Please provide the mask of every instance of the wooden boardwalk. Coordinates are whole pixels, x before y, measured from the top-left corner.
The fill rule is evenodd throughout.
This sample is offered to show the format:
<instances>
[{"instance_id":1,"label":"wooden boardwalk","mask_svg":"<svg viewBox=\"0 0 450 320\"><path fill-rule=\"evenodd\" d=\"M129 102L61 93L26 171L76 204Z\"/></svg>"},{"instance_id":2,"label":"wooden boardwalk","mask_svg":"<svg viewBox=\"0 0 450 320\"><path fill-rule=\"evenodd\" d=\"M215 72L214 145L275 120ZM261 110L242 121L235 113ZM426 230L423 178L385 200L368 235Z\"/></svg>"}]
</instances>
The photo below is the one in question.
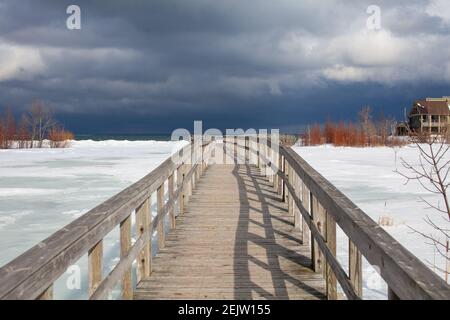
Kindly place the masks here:
<instances>
[{"instance_id":1,"label":"wooden boardwalk","mask_svg":"<svg viewBox=\"0 0 450 320\"><path fill-rule=\"evenodd\" d=\"M120 283L121 299L342 299L358 300L363 298L363 257L372 265L377 267L387 286L387 298L392 299L421 299L450 300L450 286L398 242L312 167L292 148L273 144L277 136L268 141L267 136L230 137L225 140L225 145L220 140L202 144L191 142L144 177L56 232L10 262L0 269L0 299L54 299L53 284L84 256L88 256L87 280L89 300L107 299ZM115 228L119 228L120 259L109 273L104 272L103 241ZM337 258L337 227L348 237L348 262L344 267ZM221 150L227 150L225 158L247 164L209 165L221 156ZM157 207L157 215L152 215L152 203ZM277 193L283 189L283 197ZM155 195L156 203L151 202Z\"/></svg>"},{"instance_id":2,"label":"wooden boardwalk","mask_svg":"<svg viewBox=\"0 0 450 320\"><path fill-rule=\"evenodd\" d=\"M302 245L300 230L294 228L294 219L288 212L287 205L275 191L270 182L262 175L257 167L248 165L213 165L208 168L197 184L183 215L178 217L176 229L171 230L166 237L165 247L161 249L153 260L151 277L143 279L137 286L134 295L134 299L325 299L325 282L322 274L313 272L311 268L310 248Z\"/></svg>"}]
</instances>

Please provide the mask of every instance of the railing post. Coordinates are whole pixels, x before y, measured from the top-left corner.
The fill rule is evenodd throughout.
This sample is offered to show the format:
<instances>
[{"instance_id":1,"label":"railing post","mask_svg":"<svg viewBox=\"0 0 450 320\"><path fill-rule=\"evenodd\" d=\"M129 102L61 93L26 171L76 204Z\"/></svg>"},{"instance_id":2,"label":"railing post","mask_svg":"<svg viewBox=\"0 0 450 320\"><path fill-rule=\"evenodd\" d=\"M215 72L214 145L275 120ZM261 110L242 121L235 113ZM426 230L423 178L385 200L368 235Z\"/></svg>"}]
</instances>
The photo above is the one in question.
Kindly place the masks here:
<instances>
[{"instance_id":1,"label":"railing post","mask_svg":"<svg viewBox=\"0 0 450 320\"><path fill-rule=\"evenodd\" d=\"M285 178L281 179L281 186L280 184L281 192L281 197L283 202L287 201L286 200L286 189L285 184L286 174L285 159L283 155L281 158L281 162L280 166L282 173L283 171L284 177Z\"/></svg>"},{"instance_id":2,"label":"railing post","mask_svg":"<svg viewBox=\"0 0 450 320\"><path fill-rule=\"evenodd\" d=\"M279 189L278 191L279 185L279 178L278 174L279 166L279 156L277 152L273 151L272 154L272 159L274 170L274 177L273 184L275 191L275 192L279 193Z\"/></svg>"},{"instance_id":3,"label":"railing post","mask_svg":"<svg viewBox=\"0 0 450 320\"><path fill-rule=\"evenodd\" d=\"M312 204L311 210L311 214L313 221L321 235L326 239L326 212L320 204L318 200L315 196L311 194ZM312 253L312 267L315 272L320 273L325 273L324 257L314 237L312 237L311 245L312 245L311 251Z\"/></svg>"},{"instance_id":4,"label":"railing post","mask_svg":"<svg viewBox=\"0 0 450 320\"><path fill-rule=\"evenodd\" d=\"M268 176L270 184L271 183L273 183L273 176L270 163L271 163L271 149L269 146L269 142L270 141L266 140L266 160L268 161L266 164L266 176Z\"/></svg>"},{"instance_id":5,"label":"railing post","mask_svg":"<svg viewBox=\"0 0 450 320\"><path fill-rule=\"evenodd\" d=\"M182 164L178 167L177 172L177 187L179 191L178 201L179 211L178 215L183 215L184 209L184 200L185 202L184 195L184 190L183 186L184 182L184 178L185 176L183 170L183 164Z\"/></svg>"},{"instance_id":6,"label":"railing post","mask_svg":"<svg viewBox=\"0 0 450 320\"><path fill-rule=\"evenodd\" d=\"M89 250L88 255L88 288L89 298L93 294L102 280L102 271L103 265L102 267L103 255L103 240L100 240L94 247Z\"/></svg>"},{"instance_id":7,"label":"railing post","mask_svg":"<svg viewBox=\"0 0 450 320\"><path fill-rule=\"evenodd\" d=\"M244 136L244 155L245 153L244 159L245 163L249 163L250 162L249 153L249 143L250 137Z\"/></svg>"},{"instance_id":8,"label":"railing post","mask_svg":"<svg viewBox=\"0 0 450 320\"><path fill-rule=\"evenodd\" d=\"M265 162L264 157L266 152L265 149L264 139L261 139L260 144L261 149L260 154L260 161L261 171L265 177Z\"/></svg>"},{"instance_id":9,"label":"railing post","mask_svg":"<svg viewBox=\"0 0 450 320\"><path fill-rule=\"evenodd\" d=\"M289 170L287 161L284 156L283 159L283 171L285 175L286 179L283 184L283 200L287 203L289 203L289 192L287 187L287 183L289 180ZM291 213L290 210L289 213Z\"/></svg>"},{"instance_id":10,"label":"railing post","mask_svg":"<svg viewBox=\"0 0 450 320\"><path fill-rule=\"evenodd\" d=\"M129 250L131 246L131 214L127 218L120 223L120 255L121 259L127 255ZM131 265L124 274L122 278L122 299L128 300L133 298L132 280Z\"/></svg>"},{"instance_id":11,"label":"railing post","mask_svg":"<svg viewBox=\"0 0 450 320\"><path fill-rule=\"evenodd\" d=\"M302 204L303 206L309 214L311 214L311 210L310 193L309 189L306 186L304 182L302 182ZM302 241L303 245L310 245L311 233L307 223L305 219L303 217L302 222Z\"/></svg>"},{"instance_id":12,"label":"railing post","mask_svg":"<svg viewBox=\"0 0 450 320\"><path fill-rule=\"evenodd\" d=\"M328 213L326 213L326 237L327 245L335 258L336 256L336 252L337 248L336 243L336 223L332 216ZM326 263L326 280L327 298L330 300L337 300L338 296L337 295L337 280L335 275L329 263Z\"/></svg>"},{"instance_id":13,"label":"railing post","mask_svg":"<svg viewBox=\"0 0 450 320\"><path fill-rule=\"evenodd\" d=\"M294 228L297 229L301 230L301 218L302 216L299 209L293 200L292 205L293 205L294 223ZM293 173L292 177L293 183L292 181L293 188L294 186L295 196L300 199L301 199L300 180L297 174Z\"/></svg>"},{"instance_id":14,"label":"railing post","mask_svg":"<svg viewBox=\"0 0 450 320\"><path fill-rule=\"evenodd\" d=\"M157 212L159 219L157 231L158 237L158 249L160 249L164 247L165 237L165 215L163 211L164 203L164 184L163 182L157 190Z\"/></svg>"},{"instance_id":15,"label":"railing post","mask_svg":"<svg viewBox=\"0 0 450 320\"><path fill-rule=\"evenodd\" d=\"M360 252L349 238L349 277L355 291L358 296L362 298L363 293L362 282L362 256Z\"/></svg>"},{"instance_id":16,"label":"railing post","mask_svg":"<svg viewBox=\"0 0 450 320\"><path fill-rule=\"evenodd\" d=\"M147 242L144 247L139 254L137 258L137 282L139 283L143 279L150 276L151 272L151 231L150 233L150 241ZM136 209L136 219L137 237L141 237L145 232L149 230L150 222L150 205L150 199L148 199Z\"/></svg>"},{"instance_id":17,"label":"railing post","mask_svg":"<svg viewBox=\"0 0 450 320\"><path fill-rule=\"evenodd\" d=\"M192 172L191 175L191 181L190 194L191 196L195 187L196 181L196 170L194 162L190 165L190 172Z\"/></svg>"},{"instance_id":18,"label":"railing post","mask_svg":"<svg viewBox=\"0 0 450 320\"><path fill-rule=\"evenodd\" d=\"M282 193L283 185L283 181L278 175L277 191L280 196L282 196L283 192ZM278 156L277 162L278 160L278 171L282 172L282 157L281 153L278 153L277 158Z\"/></svg>"},{"instance_id":19,"label":"railing post","mask_svg":"<svg viewBox=\"0 0 450 320\"><path fill-rule=\"evenodd\" d=\"M291 193L290 193L288 188L286 186L286 194L287 198L288 210L289 215L293 216L294 215L293 204L293 198ZM286 160L286 169L288 178L287 179L287 183L289 183L289 185L293 186L292 171L292 169L288 162Z\"/></svg>"},{"instance_id":20,"label":"railing post","mask_svg":"<svg viewBox=\"0 0 450 320\"><path fill-rule=\"evenodd\" d=\"M168 201L171 205L169 208L169 213L171 229L176 227L176 220L174 206L175 208L174 197L173 198L174 190L174 177L172 173L168 179Z\"/></svg>"},{"instance_id":21,"label":"railing post","mask_svg":"<svg viewBox=\"0 0 450 320\"><path fill-rule=\"evenodd\" d=\"M260 139L259 135L256 135L255 148L256 156L256 164L257 168L260 168L260 154L261 150L260 143Z\"/></svg>"},{"instance_id":22,"label":"railing post","mask_svg":"<svg viewBox=\"0 0 450 320\"><path fill-rule=\"evenodd\" d=\"M182 167L182 173L183 181L185 184L182 195L183 195L182 199L183 203L183 208L182 213L184 213L184 208L187 204L189 200L189 194L190 182L187 178L186 174L188 166L187 164L183 164Z\"/></svg>"},{"instance_id":23,"label":"railing post","mask_svg":"<svg viewBox=\"0 0 450 320\"><path fill-rule=\"evenodd\" d=\"M189 169L187 173L188 175L190 172L190 176L189 181L190 181L189 186L189 191L188 196L189 194L188 202L193 192L195 185L195 178L194 165L192 162L188 167Z\"/></svg>"},{"instance_id":24,"label":"railing post","mask_svg":"<svg viewBox=\"0 0 450 320\"><path fill-rule=\"evenodd\" d=\"M236 163L239 164L246 164L246 139L245 135L236 135Z\"/></svg>"}]
</instances>

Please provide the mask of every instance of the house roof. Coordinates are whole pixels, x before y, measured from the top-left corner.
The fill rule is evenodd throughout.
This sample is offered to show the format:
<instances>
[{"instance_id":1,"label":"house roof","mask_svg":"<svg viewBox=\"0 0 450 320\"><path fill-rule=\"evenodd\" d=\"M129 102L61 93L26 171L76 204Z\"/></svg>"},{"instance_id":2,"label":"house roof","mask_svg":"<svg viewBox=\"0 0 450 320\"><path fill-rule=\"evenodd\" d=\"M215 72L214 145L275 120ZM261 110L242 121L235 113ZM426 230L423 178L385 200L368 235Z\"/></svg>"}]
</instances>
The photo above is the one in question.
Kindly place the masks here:
<instances>
[{"instance_id":1,"label":"house roof","mask_svg":"<svg viewBox=\"0 0 450 320\"><path fill-rule=\"evenodd\" d=\"M413 109L411 113L416 114L424 114L445 115L450 115L450 100L442 101L435 101L419 100L414 103Z\"/></svg>"}]
</instances>

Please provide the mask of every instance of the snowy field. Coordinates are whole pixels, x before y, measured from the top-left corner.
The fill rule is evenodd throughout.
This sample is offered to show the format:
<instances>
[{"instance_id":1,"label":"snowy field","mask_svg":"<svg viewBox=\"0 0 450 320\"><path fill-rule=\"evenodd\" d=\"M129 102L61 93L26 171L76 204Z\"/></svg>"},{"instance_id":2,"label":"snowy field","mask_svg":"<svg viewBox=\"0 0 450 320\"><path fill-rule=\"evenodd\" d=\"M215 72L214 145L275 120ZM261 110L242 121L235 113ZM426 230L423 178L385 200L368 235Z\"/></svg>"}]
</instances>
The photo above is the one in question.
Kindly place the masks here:
<instances>
[{"instance_id":1,"label":"snowy field","mask_svg":"<svg viewBox=\"0 0 450 320\"><path fill-rule=\"evenodd\" d=\"M138 141L105 141L101 142L85 141L76 141L67 149L0 150L0 265L3 265L78 217L144 176L182 146L186 142ZM65 290L64 278L57 282L56 290L56 298L75 298L86 297L85 261L80 261L82 273L82 288L69 291ZM107 272L113 265L112 261L118 254L118 235L112 234L109 241L105 241L105 256L111 260L105 267Z\"/></svg>"},{"instance_id":2,"label":"snowy field","mask_svg":"<svg viewBox=\"0 0 450 320\"><path fill-rule=\"evenodd\" d=\"M444 269L444 260L430 245L425 243L425 239L418 234L411 231L409 227L425 232L433 231L423 220L427 215L434 216L435 212L428 208L425 203L419 201L419 196L436 205L441 200L438 196L427 193L417 182L412 181L405 186L405 178L394 172L397 166L400 172L407 173L400 163L400 157L412 164L418 164L418 150L412 147L394 148L383 147L375 148L341 148L329 146L320 146L316 147L293 147L300 155L318 171L345 194L374 220L378 222L380 217L385 216L392 218L394 225L383 228L427 265L434 264ZM363 274L365 298L378 299L385 299L387 291L386 285L371 266L365 261ZM348 248L347 239L343 233L338 231L338 258L344 266L348 269Z\"/></svg>"}]
</instances>

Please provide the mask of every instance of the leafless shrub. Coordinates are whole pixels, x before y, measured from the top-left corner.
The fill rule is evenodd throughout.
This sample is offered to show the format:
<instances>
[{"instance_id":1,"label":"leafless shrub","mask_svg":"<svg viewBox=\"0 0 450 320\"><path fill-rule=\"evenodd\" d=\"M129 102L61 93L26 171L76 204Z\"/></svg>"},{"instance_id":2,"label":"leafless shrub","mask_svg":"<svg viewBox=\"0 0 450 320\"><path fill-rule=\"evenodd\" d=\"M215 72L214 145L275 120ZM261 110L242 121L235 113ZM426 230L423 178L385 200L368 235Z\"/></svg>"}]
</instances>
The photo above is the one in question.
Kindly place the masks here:
<instances>
[{"instance_id":1,"label":"leafless shrub","mask_svg":"<svg viewBox=\"0 0 450 320\"><path fill-rule=\"evenodd\" d=\"M417 148L419 155L419 164L415 165L410 163L404 159L400 158L401 166L405 169L407 173L402 172L396 169L396 172L405 178L407 183L414 181L418 182L422 188L431 194L437 195L441 198L437 203L433 203L421 196L420 201L426 204L428 208L433 210L433 215L427 215L424 219L427 224L436 232L428 233L409 227L411 229L425 238L426 242L432 246L445 260L445 268L438 268L434 263L430 263L432 267L439 270L444 273L446 282L448 282L450 271L450 256L449 251L450 229L450 206L447 191L450 184L449 178L450 168L449 152L450 146L442 136L421 133L415 135L413 148Z\"/></svg>"}]
</instances>

